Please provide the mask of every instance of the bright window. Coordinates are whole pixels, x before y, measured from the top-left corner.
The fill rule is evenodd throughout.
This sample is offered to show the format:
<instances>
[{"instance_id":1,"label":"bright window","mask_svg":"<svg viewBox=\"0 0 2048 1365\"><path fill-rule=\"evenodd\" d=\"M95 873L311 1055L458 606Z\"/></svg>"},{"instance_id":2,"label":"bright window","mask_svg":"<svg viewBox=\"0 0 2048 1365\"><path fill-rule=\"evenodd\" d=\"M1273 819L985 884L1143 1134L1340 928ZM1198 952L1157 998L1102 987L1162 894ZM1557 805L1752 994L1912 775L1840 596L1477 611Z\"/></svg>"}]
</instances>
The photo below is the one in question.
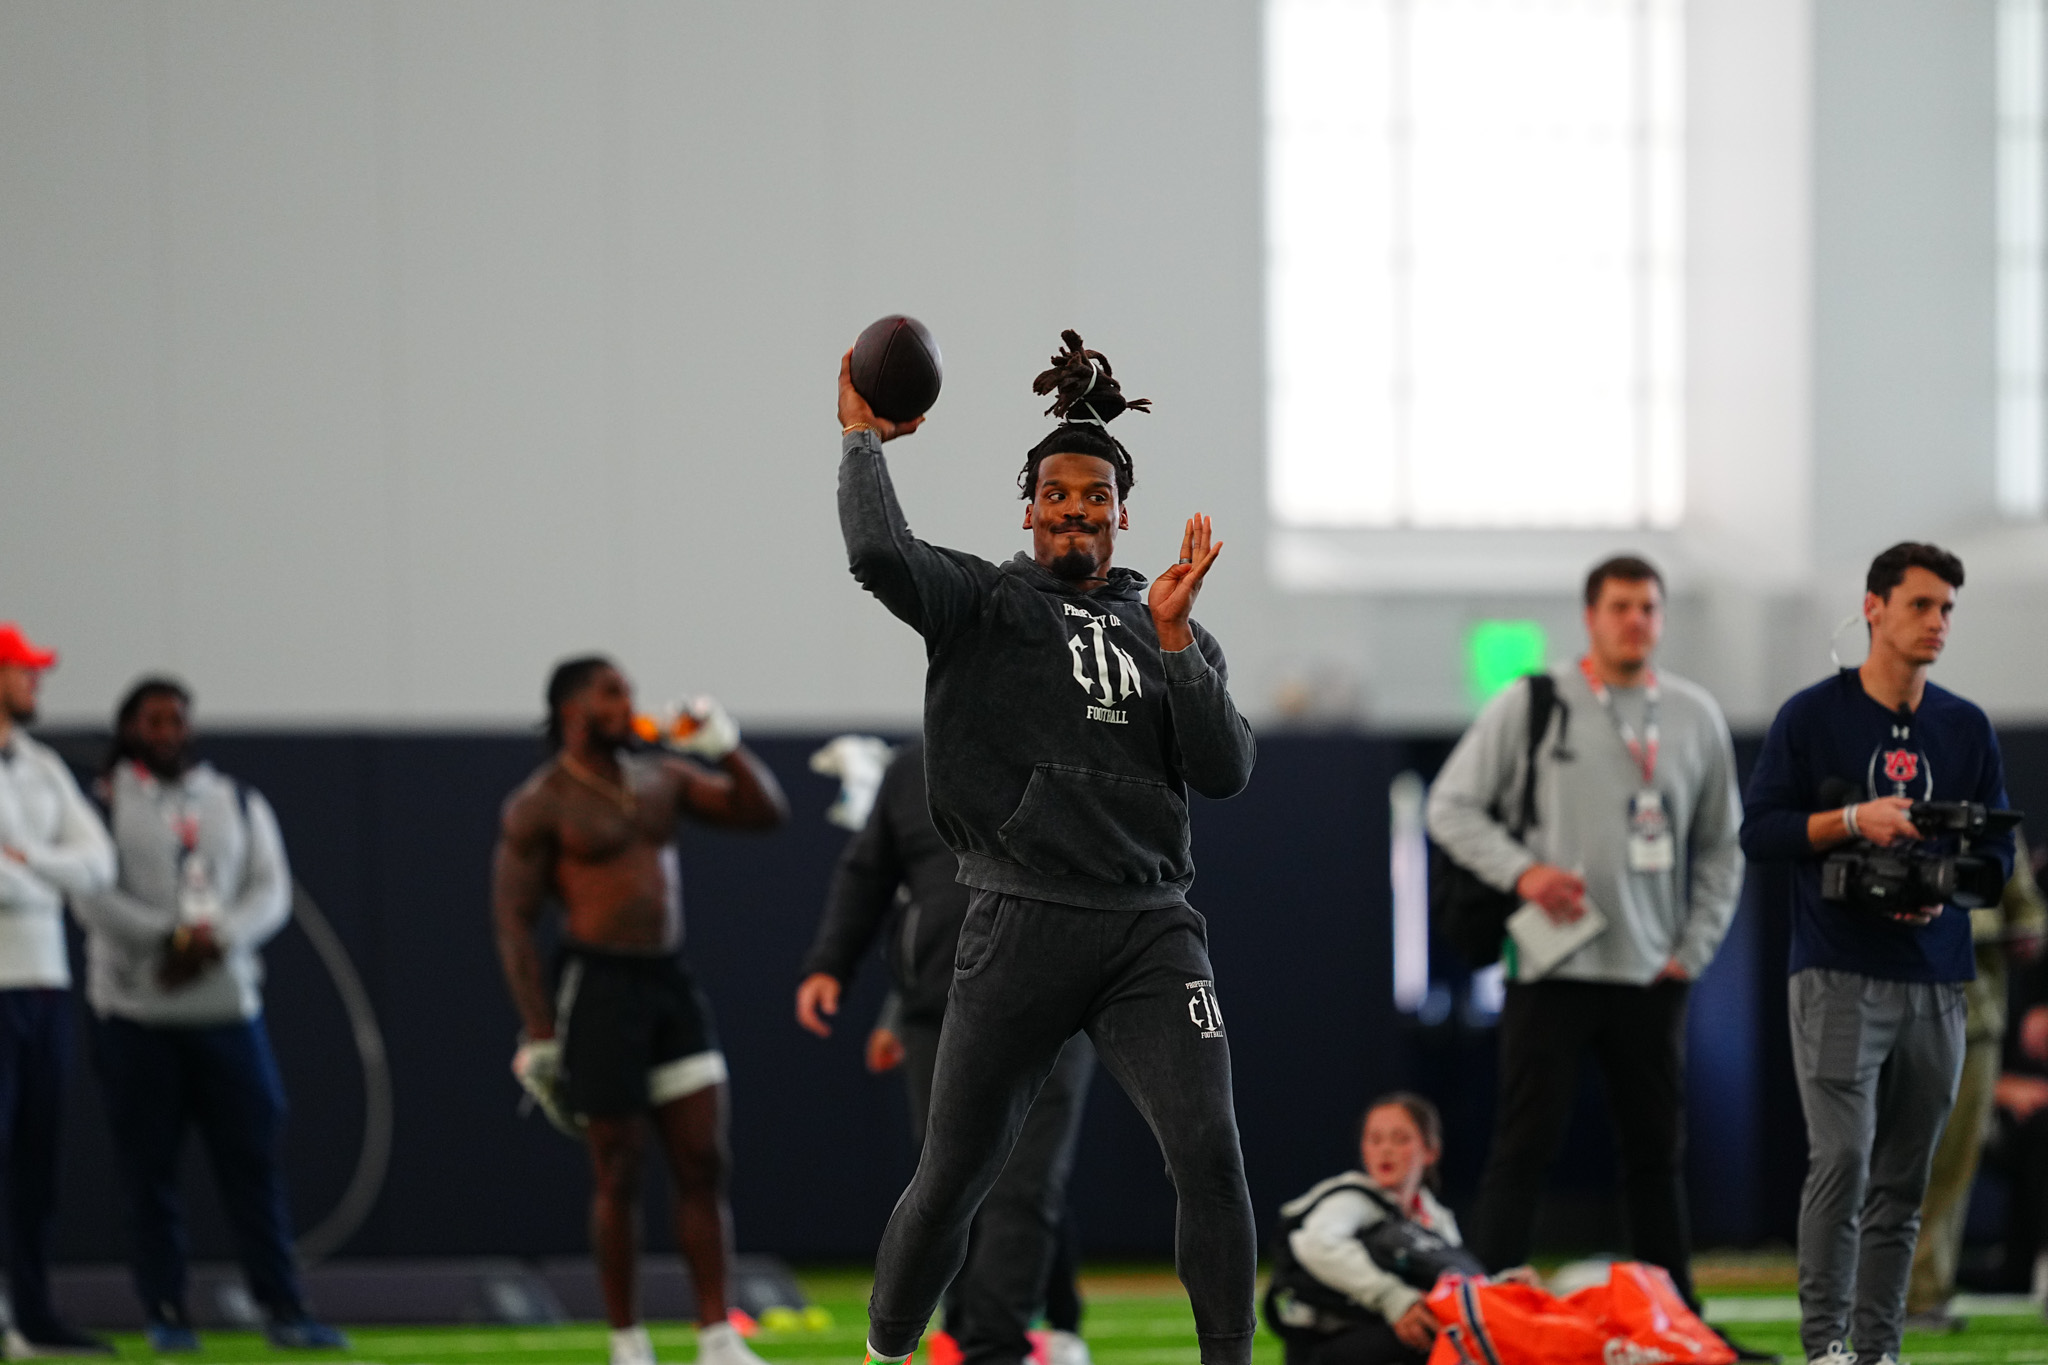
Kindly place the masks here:
<instances>
[{"instance_id":1,"label":"bright window","mask_svg":"<svg viewBox=\"0 0 2048 1365\"><path fill-rule=\"evenodd\" d=\"M1682 0L1268 0L1266 17L1270 497L1278 520L1297 526L1534 527L1672 526L1682 513Z\"/></svg>"},{"instance_id":2,"label":"bright window","mask_svg":"<svg viewBox=\"0 0 2048 1365\"><path fill-rule=\"evenodd\" d=\"M2048 100L2044 100L2044 0L2000 0L1998 40L1998 347L1999 381L1998 436L1998 493L2002 510L2015 517L2039 517L2048 499L2044 473L2044 331L2044 290L2048 290L2048 249L2043 230L2043 157L2048 154Z\"/></svg>"}]
</instances>

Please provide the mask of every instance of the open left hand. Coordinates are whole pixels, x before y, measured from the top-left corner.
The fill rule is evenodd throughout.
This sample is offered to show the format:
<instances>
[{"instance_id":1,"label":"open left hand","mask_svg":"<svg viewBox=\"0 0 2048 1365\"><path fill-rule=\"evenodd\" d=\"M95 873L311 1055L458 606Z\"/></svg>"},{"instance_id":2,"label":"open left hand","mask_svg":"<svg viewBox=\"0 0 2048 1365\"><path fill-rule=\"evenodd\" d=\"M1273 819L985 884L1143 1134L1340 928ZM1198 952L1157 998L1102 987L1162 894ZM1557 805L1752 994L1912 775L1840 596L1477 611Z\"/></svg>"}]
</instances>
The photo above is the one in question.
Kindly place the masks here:
<instances>
[{"instance_id":1,"label":"open left hand","mask_svg":"<svg viewBox=\"0 0 2048 1365\"><path fill-rule=\"evenodd\" d=\"M1192 608L1207 572L1222 550L1222 541L1212 541L1212 524L1209 516L1198 514L1187 521L1179 561L1152 580L1148 593L1148 604L1157 628L1161 650L1171 652L1186 648L1194 639L1189 623Z\"/></svg>"}]
</instances>

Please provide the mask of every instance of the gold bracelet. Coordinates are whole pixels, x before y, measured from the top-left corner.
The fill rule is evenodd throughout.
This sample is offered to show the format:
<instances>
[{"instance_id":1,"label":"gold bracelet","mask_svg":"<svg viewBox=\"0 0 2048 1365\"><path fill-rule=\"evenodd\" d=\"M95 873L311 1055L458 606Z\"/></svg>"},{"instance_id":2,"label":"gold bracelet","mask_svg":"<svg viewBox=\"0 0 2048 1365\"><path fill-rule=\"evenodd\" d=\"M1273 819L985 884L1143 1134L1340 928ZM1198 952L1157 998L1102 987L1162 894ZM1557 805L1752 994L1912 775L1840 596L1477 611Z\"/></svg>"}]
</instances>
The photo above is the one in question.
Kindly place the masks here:
<instances>
[{"instance_id":1,"label":"gold bracelet","mask_svg":"<svg viewBox=\"0 0 2048 1365\"><path fill-rule=\"evenodd\" d=\"M879 433L877 429L870 423L863 421L857 421L842 427L842 436L857 431L867 431Z\"/></svg>"}]
</instances>

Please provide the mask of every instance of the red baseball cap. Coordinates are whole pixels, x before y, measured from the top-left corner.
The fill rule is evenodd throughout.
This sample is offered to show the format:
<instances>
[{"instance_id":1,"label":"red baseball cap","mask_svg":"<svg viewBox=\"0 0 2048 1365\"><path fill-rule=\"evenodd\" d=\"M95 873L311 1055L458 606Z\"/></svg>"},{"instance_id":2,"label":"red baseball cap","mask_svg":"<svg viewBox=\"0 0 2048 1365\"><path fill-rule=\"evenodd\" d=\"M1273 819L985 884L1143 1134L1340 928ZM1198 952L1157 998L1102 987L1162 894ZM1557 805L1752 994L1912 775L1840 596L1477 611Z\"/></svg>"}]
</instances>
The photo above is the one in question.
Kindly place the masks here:
<instances>
[{"instance_id":1,"label":"red baseball cap","mask_svg":"<svg viewBox=\"0 0 2048 1365\"><path fill-rule=\"evenodd\" d=\"M58 655L55 651L41 648L28 639L14 622L0 622L0 666L20 666L38 670L50 668L57 662Z\"/></svg>"}]
</instances>

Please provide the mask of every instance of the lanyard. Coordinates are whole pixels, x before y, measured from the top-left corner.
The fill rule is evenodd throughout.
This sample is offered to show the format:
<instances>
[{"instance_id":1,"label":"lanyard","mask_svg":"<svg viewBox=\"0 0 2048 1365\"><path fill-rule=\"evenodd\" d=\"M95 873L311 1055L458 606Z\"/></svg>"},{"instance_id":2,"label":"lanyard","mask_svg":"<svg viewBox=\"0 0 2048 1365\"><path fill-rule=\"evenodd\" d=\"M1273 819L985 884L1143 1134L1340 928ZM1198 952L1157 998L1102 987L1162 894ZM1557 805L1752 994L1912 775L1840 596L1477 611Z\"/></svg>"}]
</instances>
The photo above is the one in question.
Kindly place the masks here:
<instances>
[{"instance_id":1,"label":"lanyard","mask_svg":"<svg viewBox=\"0 0 2048 1365\"><path fill-rule=\"evenodd\" d=\"M1581 657L1580 668L1589 688L1608 716L1632 757L1642 770L1645 787L1653 784L1660 739L1658 714L1660 691L1654 670L1645 670L1645 732L1640 741L1631 726L1618 714L1608 689L1596 672L1589 657Z\"/></svg>"},{"instance_id":2,"label":"lanyard","mask_svg":"<svg viewBox=\"0 0 2048 1365\"><path fill-rule=\"evenodd\" d=\"M157 799L157 804L179 846L178 861L180 865L197 851L200 830L198 818L182 780L174 789L141 764L134 763L135 776Z\"/></svg>"}]
</instances>

